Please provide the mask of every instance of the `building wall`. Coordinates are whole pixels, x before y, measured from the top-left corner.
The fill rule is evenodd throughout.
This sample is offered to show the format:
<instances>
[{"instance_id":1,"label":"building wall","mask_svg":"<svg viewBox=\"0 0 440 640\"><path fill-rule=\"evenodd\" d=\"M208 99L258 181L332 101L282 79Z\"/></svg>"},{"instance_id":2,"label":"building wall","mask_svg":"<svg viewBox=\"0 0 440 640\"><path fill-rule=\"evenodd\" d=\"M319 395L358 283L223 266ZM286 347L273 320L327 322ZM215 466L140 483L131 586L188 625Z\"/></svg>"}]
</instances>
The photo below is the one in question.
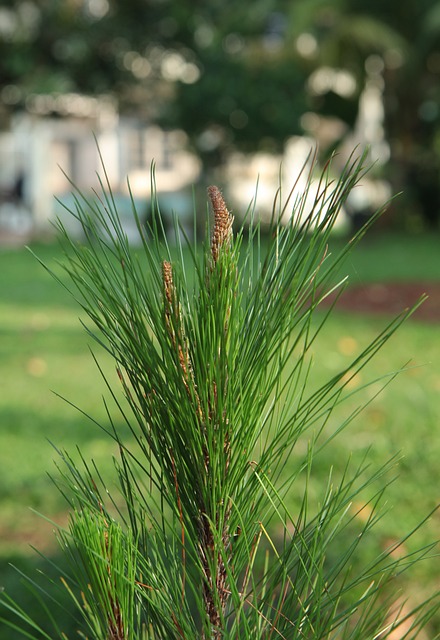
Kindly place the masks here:
<instances>
[{"instance_id":1,"label":"building wall","mask_svg":"<svg viewBox=\"0 0 440 640\"><path fill-rule=\"evenodd\" d=\"M60 212L55 198L65 198L72 190L72 183L85 193L100 189L97 173L104 179L100 153L104 161L107 178L114 193L128 195L127 178L134 196L149 199L151 188L150 170L154 161L158 192L177 193L197 181L200 170L199 161L185 149L187 137L180 131L165 132L157 127L141 125L137 120L120 118L115 112L102 119L95 114L91 117L62 117L40 116L23 113L15 117L10 131L0 133L0 192L5 194L11 190L18 175L24 177L23 204L36 228L45 227Z\"/></svg>"}]
</instances>

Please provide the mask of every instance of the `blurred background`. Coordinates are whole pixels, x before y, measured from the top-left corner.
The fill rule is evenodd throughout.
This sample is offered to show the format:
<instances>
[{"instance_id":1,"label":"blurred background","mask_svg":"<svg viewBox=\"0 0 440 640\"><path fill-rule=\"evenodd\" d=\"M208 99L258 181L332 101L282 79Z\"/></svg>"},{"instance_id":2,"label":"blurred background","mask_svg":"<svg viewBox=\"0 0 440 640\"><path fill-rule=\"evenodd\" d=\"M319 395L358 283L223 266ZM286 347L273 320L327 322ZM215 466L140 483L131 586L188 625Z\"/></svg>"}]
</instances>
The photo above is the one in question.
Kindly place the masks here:
<instances>
[{"instance_id":1,"label":"blurred background","mask_svg":"<svg viewBox=\"0 0 440 640\"><path fill-rule=\"evenodd\" d=\"M153 161L163 215L176 211L183 224L192 217L195 199L201 217L206 218L205 186L213 182L222 188L236 218L245 212L258 187L257 215L268 217L280 179L286 194L317 143L321 168L335 151L335 177L354 149L368 146L371 169L341 213L341 231L357 229L377 207L396 194L374 232L356 249L346 266L358 298L332 314L314 351L313 383L323 383L342 369L385 327L391 317L427 291L431 297L378 355L367 371L350 380L350 390L359 390L367 407L353 426L319 455L309 490L318 497L327 483L329 469L342 471L349 456L355 463L367 456L375 469L397 453L400 464L375 488L379 491L398 474L386 493L393 512L380 520L373 545L383 550L413 528L439 504L440 345L438 326L440 318L440 0L105 0L1 0L0 11L0 582L28 608L19 574L9 567L10 562L25 570L48 564L34 555L31 544L60 563L51 523L27 509L32 507L60 525L67 523L68 507L47 476L59 458L47 440L74 455L78 445L86 460L94 459L103 477L115 484L112 456L119 453L86 416L106 426L109 420L101 397L109 391L93 363L76 304L24 248L25 243L62 278L57 260L64 259L49 224L59 215L74 234L74 220L62 206L73 204L70 179L86 194L99 187L96 172L102 173L97 141L118 208L130 237L133 231L127 176L140 214L148 214L151 193L150 170ZM439 558L423 564L400 584L404 598L416 603L440 587ZM415 538L401 545L402 554L439 537L440 517L436 511ZM118 383L111 358L98 350L99 363L113 385ZM406 372L377 395L385 375L407 364ZM364 505L353 505L354 519L369 517L368 496ZM347 237L338 235L329 251L338 251ZM328 429L337 429L344 417L337 411ZM440 632L440 613L426 638ZM1 640L16 640L16 633L0 630ZM355 412L359 396L354 396L347 410ZM67 637L76 637L75 628L64 627Z\"/></svg>"},{"instance_id":2,"label":"blurred background","mask_svg":"<svg viewBox=\"0 0 440 640\"><path fill-rule=\"evenodd\" d=\"M387 217L389 224L414 231L438 228L440 205L440 3L435 0L296 0L208 1L178 0L3 0L0 10L0 227L4 233L41 232L60 210L53 196L69 201L70 184L63 172L84 191L95 186L99 161L94 135L103 154L111 186L124 210L127 192L126 177L141 204L148 202L150 187L149 170L154 159L159 192L165 193L165 203L183 216L192 212L191 185L217 180L238 208L245 209L254 194L258 176L261 215L268 214L281 169L286 182L293 181L316 141L322 163L337 148L341 164L356 145L369 146L374 169L346 213L355 224L392 194L404 190L397 210Z\"/></svg>"}]
</instances>

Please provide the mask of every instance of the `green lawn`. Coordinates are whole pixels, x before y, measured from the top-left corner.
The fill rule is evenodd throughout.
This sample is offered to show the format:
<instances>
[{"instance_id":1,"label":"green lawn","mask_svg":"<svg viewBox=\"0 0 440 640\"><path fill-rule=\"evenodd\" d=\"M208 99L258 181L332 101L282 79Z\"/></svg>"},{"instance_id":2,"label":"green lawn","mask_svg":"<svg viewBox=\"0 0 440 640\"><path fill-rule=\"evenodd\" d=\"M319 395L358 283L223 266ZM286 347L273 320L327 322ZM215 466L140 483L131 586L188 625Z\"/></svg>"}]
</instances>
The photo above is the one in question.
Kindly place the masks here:
<instances>
[{"instance_id":1,"label":"green lawn","mask_svg":"<svg viewBox=\"0 0 440 640\"><path fill-rule=\"evenodd\" d=\"M57 456L51 444L74 453L78 444L86 459L94 459L110 479L114 446L90 421L55 394L65 397L98 420L106 421L102 398L106 389L88 349L92 346L106 372L117 380L111 361L87 336L79 321L80 308L25 249L1 248L0 253L1 286L0 291L0 374L2 382L0 404L0 584L12 585L15 579L6 565L11 558L17 563L30 562L33 554L29 544L50 553L53 548L52 525L32 512L30 507L59 522L65 522L66 507L46 473L56 471L53 461ZM440 458L440 337L438 325L409 320L365 371L351 383L355 387L399 369L410 361L408 368L376 398L372 399L382 383L377 382L341 407L342 414L334 415L327 429L337 428L343 414L347 414L361 402L371 399L371 403L353 425L317 457L312 489L318 495L332 465L338 473L351 454L355 462L371 448L369 458L373 466L382 464L399 451L402 457L395 470L399 476L387 492L389 512L378 525L378 543L383 546L415 525L439 502L440 472L438 462ZM440 280L439 236L379 235L373 232L347 261L346 270L355 284L392 280ZM338 370L385 326L387 318L356 317L336 311L313 349L312 383L317 384ZM417 569L418 587L427 593L439 582L440 562L436 559ZM49 244L32 248L47 263L57 270L54 260L60 257L58 246ZM419 544L438 536L440 516L436 513L417 537ZM297 451L289 465L305 452ZM336 250L341 240L335 240Z\"/></svg>"},{"instance_id":2,"label":"green lawn","mask_svg":"<svg viewBox=\"0 0 440 640\"><path fill-rule=\"evenodd\" d=\"M17 531L21 542L29 534L31 541L49 527L35 524L35 516L29 512L29 506L44 511L45 515L54 516L63 505L46 473L55 471L51 461L57 457L52 445L72 452L78 444L87 457L93 457L109 467L113 452L111 444L77 411L56 395L61 395L99 419L104 417L102 398L105 386L89 353L90 342L79 321L80 309L70 296L62 289L27 250L3 250L0 254L1 271L3 275L0 309L2 395L0 401L0 483L1 489L0 512L1 529L0 556L20 549L20 553L29 553L27 545L17 544ZM50 264L59 255L59 250L55 245L33 247L39 256ZM109 359L99 354L104 366Z\"/></svg>"},{"instance_id":3,"label":"green lawn","mask_svg":"<svg viewBox=\"0 0 440 640\"><path fill-rule=\"evenodd\" d=\"M417 234L413 235L396 232L383 233L373 228L364 238L348 260L346 273L350 275L351 282L355 284L366 282L397 281L440 280L440 235L436 233ZM334 246L336 250L343 244L344 240L335 238Z\"/></svg>"}]
</instances>

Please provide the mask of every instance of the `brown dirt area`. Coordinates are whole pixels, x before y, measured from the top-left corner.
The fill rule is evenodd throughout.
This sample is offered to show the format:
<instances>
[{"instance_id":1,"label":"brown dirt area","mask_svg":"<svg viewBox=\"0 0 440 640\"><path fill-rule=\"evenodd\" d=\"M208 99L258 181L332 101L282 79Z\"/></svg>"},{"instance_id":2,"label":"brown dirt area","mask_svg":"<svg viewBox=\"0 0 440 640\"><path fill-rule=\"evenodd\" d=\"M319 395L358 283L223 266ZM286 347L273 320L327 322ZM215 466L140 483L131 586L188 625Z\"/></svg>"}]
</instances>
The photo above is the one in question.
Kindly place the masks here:
<instances>
[{"instance_id":1,"label":"brown dirt area","mask_svg":"<svg viewBox=\"0 0 440 640\"><path fill-rule=\"evenodd\" d=\"M425 322L433 322L440 321L440 282L394 282L365 284L348 287L342 294L337 302L336 309L363 315L390 315L394 316L417 303L421 296L425 294L429 297L414 313L414 319ZM335 298L329 297L328 304Z\"/></svg>"}]
</instances>

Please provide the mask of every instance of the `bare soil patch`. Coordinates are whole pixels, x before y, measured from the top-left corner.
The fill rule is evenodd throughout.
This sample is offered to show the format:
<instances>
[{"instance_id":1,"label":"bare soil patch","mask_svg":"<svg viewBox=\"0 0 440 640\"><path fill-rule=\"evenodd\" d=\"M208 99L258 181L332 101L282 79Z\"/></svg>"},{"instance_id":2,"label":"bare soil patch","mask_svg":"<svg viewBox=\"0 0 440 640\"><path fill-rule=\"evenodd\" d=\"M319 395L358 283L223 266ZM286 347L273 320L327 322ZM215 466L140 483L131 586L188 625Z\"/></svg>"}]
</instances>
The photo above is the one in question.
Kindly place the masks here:
<instances>
[{"instance_id":1,"label":"bare soil patch","mask_svg":"<svg viewBox=\"0 0 440 640\"><path fill-rule=\"evenodd\" d=\"M361 315L396 315L417 303L421 296L425 294L429 297L414 313L414 318L421 321L428 322L440 321L440 282L396 282L364 284L349 287L342 294L337 302L337 309ZM329 297L327 304L334 301L334 297Z\"/></svg>"}]
</instances>

